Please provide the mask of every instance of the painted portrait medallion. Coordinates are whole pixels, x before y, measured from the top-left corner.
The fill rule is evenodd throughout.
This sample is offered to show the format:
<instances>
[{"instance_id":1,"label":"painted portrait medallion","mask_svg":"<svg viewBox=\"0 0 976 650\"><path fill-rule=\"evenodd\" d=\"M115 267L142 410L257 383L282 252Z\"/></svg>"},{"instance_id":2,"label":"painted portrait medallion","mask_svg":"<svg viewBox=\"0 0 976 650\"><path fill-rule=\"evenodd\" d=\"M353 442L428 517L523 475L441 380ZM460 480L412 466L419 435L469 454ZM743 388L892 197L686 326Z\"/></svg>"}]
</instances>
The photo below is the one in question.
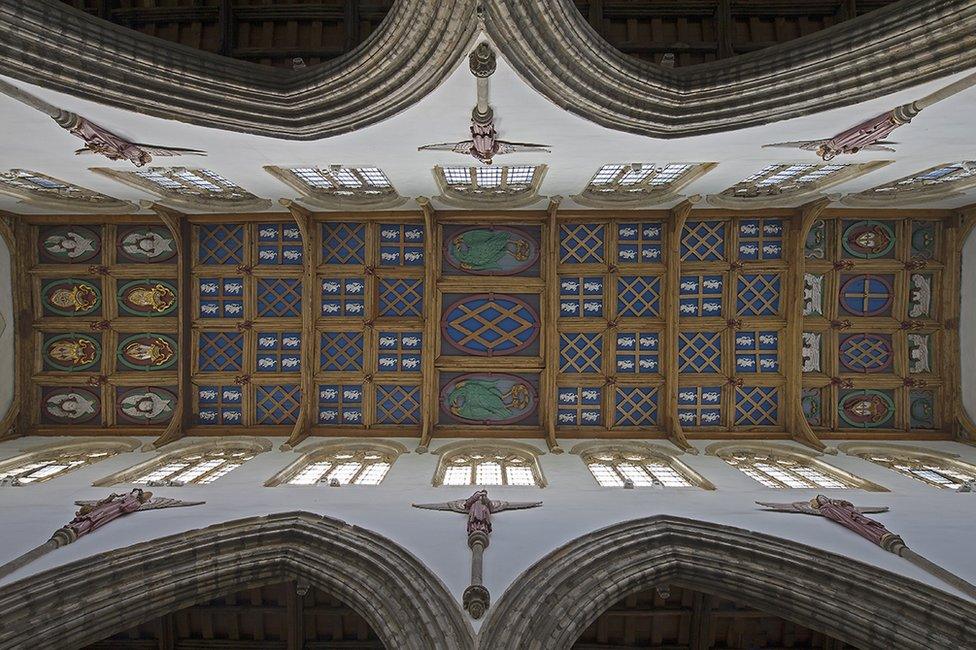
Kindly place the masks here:
<instances>
[{"instance_id":1,"label":"painted portrait medallion","mask_svg":"<svg viewBox=\"0 0 976 650\"><path fill-rule=\"evenodd\" d=\"M174 240L168 228L161 226L144 225L121 228L118 233L117 254L120 262L146 263L160 263L170 261L175 257L177 252Z\"/></svg>"},{"instance_id":2,"label":"painted portrait medallion","mask_svg":"<svg viewBox=\"0 0 976 650\"><path fill-rule=\"evenodd\" d=\"M42 229L39 234L38 242L40 259L45 262L60 263L83 263L95 259L101 253L101 238L94 229L78 226L57 226L55 227Z\"/></svg>"},{"instance_id":3,"label":"painted portrait medallion","mask_svg":"<svg viewBox=\"0 0 976 650\"><path fill-rule=\"evenodd\" d=\"M864 259L876 259L890 256L894 247L896 239L892 223L872 220L866 220L849 223L845 229L842 240L842 245L847 256Z\"/></svg>"},{"instance_id":4,"label":"painted portrait medallion","mask_svg":"<svg viewBox=\"0 0 976 650\"><path fill-rule=\"evenodd\" d=\"M936 409L936 405L934 395L931 391L911 391L909 399L910 403L910 426L914 429L931 429L935 428L936 417L935 413Z\"/></svg>"},{"instance_id":5,"label":"painted portrait medallion","mask_svg":"<svg viewBox=\"0 0 976 650\"><path fill-rule=\"evenodd\" d=\"M516 275L532 267L539 257L539 246L529 234L516 228L499 226L490 228L478 227L466 228L449 237L444 244L444 254L447 261L451 266L466 273L477 275L500 276Z\"/></svg>"},{"instance_id":6,"label":"painted portrait medallion","mask_svg":"<svg viewBox=\"0 0 976 650\"><path fill-rule=\"evenodd\" d=\"M515 354L527 348L537 339L540 331L539 316L533 307L519 297L503 294L476 294L461 298L445 308L441 323L442 336L452 345L465 353L478 356L498 356Z\"/></svg>"},{"instance_id":7,"label":"painted portrait medallion","mask_svg":"<svg viewBox=\"0 0 976 650\"><path fill-rule=\"evenodd\" d=\"M97 366L101 358L101 346L99 341L93 336L82 334L59 334L57 335L47 335L43 345L42 356L45 369L69 372L87 370Z\"/></svg>"},{"instance_id":8,"label":"painted portrait medallion","mask_svg":"<svg viewBox=\"0 0 976 650\"><path fill-rule=\"evenodd\" d=\"M90 281L70 278L42 282L41 299L45 315L74 316L84 316L93 315L99 312L101 304L101 291L98 285Z\"/></svg>"},{"instance_id":9,"label":"painted portrait medallion","mask_svg":"<svg viewBox=\"0 0 976 650\"><path fill-rule=\"evenodd\" d=\"M822 402L821 390L818 388L804 388L802 392L801 403L802 411L808 423L812 426L819 426L823 425Z\"/></svg>"},{"instance_id":10,"label":"painted portrait medallion","mask_svg":"<svg viewBox=\"0 0 976 650\"><path fill-rule=\"evenodd\" d=\"M527 379L514 375L502 373L469 373L458 376L445 384L440 393L440 404L444 412L463 422L478 424L510 424L522 421L532 414L537 406L537 391Z\"/></svg>"},{"instance_id":11,"label":"painted portrait medallion","mask_svg":"<svg viewBox=\"0 0 976 650\"><path fill-rule=\"evenodd\" d=\"M96 393L87 388L77 387L60 387L45 390L42 398L41 411L42 422L60 424L80 424L89 422L98 416L100 409L100 399Z\"/></svg>"},{"instance_id":12,"label":"painted portrait medallion","mask_svg":"<svg viewBox=\"0 0 976 650\"><path fill-rule=\"evenodd\" d=\"M117 299L120 312L136 316L152 317L163 316L174 312L178 306L175 286L169 282L160 280L138 280L125 283L119 287Z\"/></svg>"},{"instance_id":13,"label":"painted portrait medallion","mask_svg":"<svg viewBox=\"0 0 976 650\"><path fill-rule=\"evenodd\" d=\"M856 390L841 395L838 409L841 420L849 426L859 428L879 428L891 425L894 413L894 403L889 391L869 390Z\"/></svg>"},{"instance_id":14,"label":"painted portrait medallion","mask_svg":"<svg viewBox=\"0 0 976 650\"><path fill-rule=\"evenodd\" d=\"M166 423L172 417L177 401L175 394L169 389L154 387L138 387L122 390L118 393L116 408L119 422L150 425Z\"/></svg>"},{"instance_id":15,"label":"painted portrait medallion","mask_svg":"<svg viewBox=\"0 0 976 650\"><path fill-rule=\"evenodd\" d=\"M170 336L158 334L137 334L124 339L118 344L117 358L120 364L130 369L155 371L165 369L173 365L177 360L176 352L177 344Z\"/></svg>"}]
</instances>

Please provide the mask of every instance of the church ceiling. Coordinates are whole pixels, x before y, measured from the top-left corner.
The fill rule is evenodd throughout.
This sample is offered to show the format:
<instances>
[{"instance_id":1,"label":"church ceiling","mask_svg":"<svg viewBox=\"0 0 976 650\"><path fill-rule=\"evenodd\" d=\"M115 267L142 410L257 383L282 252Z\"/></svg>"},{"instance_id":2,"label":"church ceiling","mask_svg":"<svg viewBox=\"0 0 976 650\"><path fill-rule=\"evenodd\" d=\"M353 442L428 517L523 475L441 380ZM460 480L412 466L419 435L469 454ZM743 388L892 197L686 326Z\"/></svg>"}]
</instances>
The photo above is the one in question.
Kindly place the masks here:
<instances>
[{"instance_id":1,"label":"church ceiling","mask_svg":"<svg viewBox=\"0 0 976 650\"><path fill-rule=\"evenodd\" d=\"M937 213L829 211L768 210L751 217L718 210L566 215L504 212L477 218L460 213L328 214L194 216L160 221L127 217L83 218L68 225L44 216L20 221L15 234L32 244L18 249L31 279L18 289L31 313L25 416L29 429L42 433L96 433L137 428L158 436L257 433L290 436L295 442L309 435L394 435L420 438L470 436L663 438L788 437L946 438L955 426L958 372L954 327L958 314L958 223Z\"/></svg>"}]
</instances>

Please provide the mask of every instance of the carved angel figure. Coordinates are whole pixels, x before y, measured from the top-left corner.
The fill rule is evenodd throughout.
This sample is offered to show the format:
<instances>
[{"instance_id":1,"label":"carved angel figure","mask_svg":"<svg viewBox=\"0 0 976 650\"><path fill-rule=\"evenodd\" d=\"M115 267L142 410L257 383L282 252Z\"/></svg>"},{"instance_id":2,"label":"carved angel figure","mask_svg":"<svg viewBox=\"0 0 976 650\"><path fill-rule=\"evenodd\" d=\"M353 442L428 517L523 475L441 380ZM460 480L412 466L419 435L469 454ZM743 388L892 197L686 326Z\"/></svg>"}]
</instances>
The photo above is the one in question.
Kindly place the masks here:
<instances>
[{"instance_id":1,"label":"carved angel figure","mask_svg":"<svg viewBox=\"0 0 976 650\"><path fill-rule=\"evenodd\" d=\"M75 119L70 126L64 126L69 132L85 141L85 146L75 151L75 155L86 154L100 154L111 160L126 160L138 167L151 163L154 155L164 157L186 155L206 155L204 151L197 150L136 143L131 142L81 116L74 115Z\"/></svg>"},{"instance_id":2,"label":"carved angel figure","mask_svg":"<svg viewBox=\"0 0 976 650\"><path fill-rule=\"evenodd\" d=\"M821 494L808 502L778 503L757 502L757 504L777 511L800 513L825 517L847 528L878 545L883 546L886 539L897 537L881 523L865 516L866 513L880 513L889 511L888 507L874 506L858 507L847 501L838 499L831 499Z\"/></svg>"},{"instance_id":3,"label":"carved angel figure","mask_svg":"<svg viewBox=\"0 0 976 650\"><path fill-rule=\"evenodd\" d=\"M491 530L491 515L502 511L520 509L527 509L541 506L543 502L511 502L488 499L488 490L479 490L467 499L451 501L442 503L412 504L416 508L457 512L468 516L467 529L468 534L479 532L490 534Z\"/></svg>"},{"instance_id":4,"label":"carved angel figure","mask_svg":"<svg viewBox=\"0 0 976 650\"><path fill-rule=\"evenodd\" d=\"M453 143L440 143L421 146L418 150L452 151L456 153L470 155L479 161L487 165L491 164L494 156L520 152L551 152L547 145L506 141L497 139L497 134L492 120L483 124L473 120L470 127L471 139Z\"/></svg>"}]
</instances>

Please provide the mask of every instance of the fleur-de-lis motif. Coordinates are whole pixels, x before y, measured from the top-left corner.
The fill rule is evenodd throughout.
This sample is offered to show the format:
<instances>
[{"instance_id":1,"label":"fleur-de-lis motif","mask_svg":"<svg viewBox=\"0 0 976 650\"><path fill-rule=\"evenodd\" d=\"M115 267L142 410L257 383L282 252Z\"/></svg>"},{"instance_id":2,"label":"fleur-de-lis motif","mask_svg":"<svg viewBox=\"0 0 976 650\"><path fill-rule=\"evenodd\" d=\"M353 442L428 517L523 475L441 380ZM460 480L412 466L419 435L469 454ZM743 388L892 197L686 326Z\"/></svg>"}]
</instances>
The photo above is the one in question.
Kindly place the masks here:
<instances>
[{"instance_id":1,"label":"fleur-de-lis motif","mask_svg":"<svg viewBox=\"0 0 976 650\"><path fill-rule=\"evenodd\" d=\"M903 378L903 386L910 388L916 388L923 387L927 384L922 380L916 379L911 377Z\"/></svg>"},{"instance_id":2,"label":"fleur-de-lis motif","mask_svg":"<svg viewBox=\"0 0 976 650\"><path fill-rule=\"evenodd\" d=\"M729 319L726 323L728 328L735 330L741 329L742 325L742 319Z\"/></svg>"},{"instance_id":3,"label":"fleur-de-lis motif","mask_svg":"<svg viewBox=\"0 0 976 650\"><path fill-rule=\"evenodd\" d=\"M745 381L740 377L731 376L727 378L726 384L731 386L738 387L742 387Z\"/></svg>"},{"instance_id":4,"label":"fleur-de-lis motif","mask_svg":"<svg viewBox=\"0 0 976 650\"><path fill-rule=\"evenodd\" d=\"M253 266L241 264L236 266L236 272L242 275L248 276L252 274Z\"/></svg>"},{"instance_id":5,"label":"fleur-de-lis motif","mask_svg":"<svg viewBox=\"0 0 976 650\"><path fill-rule=\"evenodd\" d=\"M852 260L841 260L833 262L833 268L835 271L842 270L846 270L854 268L855 264Z\"/></svg>"},{"instance_id":6,"label":"fleur-de-lis motif","mask_svg":"<svg viewBox=\"0 0 976 650\"><path fill-rule=\"evenodd\" d=\"M92 265L88 267L88 273L92 275L108 275L109 273L108 267L103 265Z\"/></svg>"},{"instance_id":7,"label":"fleur-de-lis motif","mask_svg":"<svg viewBox=\"0 0 976 650\"><path fill-rule=\"evenodd\" d=\"M107 383L109 378L105 375L93 375L88 378L87 383L91 388L97 388Z\"/></svg>"},{"instance_id":8,"label":"fleur-de-lis motif","mask_svg":"<svg viewBox=\"0 0 976 650\"><path fill-rule=\"evenodd\" d=\"M240 375L234 377L234 383L241 386L249 384L251 380L250 374L244 374Z\"/></svg>"},{"instance_id":9,"label":"fleur-de-lis motif","mask_svg":"<svg viewBox=\"0 0 976 650\"><path fill-rule=\"evenodd\" d=\"M237 327L238 331L250 331L253 327L253 322L249 320L245 320L238 323L236 327Z\"/></svg>"},{"instance_id":10,"label":"fleur-de-lis motif","mask_svg":"<svg viewBox=\"0 0 976 650\"><path fill-rule=\"evenodd\" d=\"M839 320L835 319L830 322L831 329L840 330L848 329L852 327L852 322L848 319L841 319Z\"/></svg>"},{"instance_id":11,"label":"fleur-de-lis motif","mask_svg":"<svg viewBox=\"0 0 976 650\"><path fill-rule=\"evenodd\" d=\"M900 322L900 329L904 331L915 331L923 328L924 324L920 322L916 321L907 320Z\"/></svg>"},{"instance_id":12,"label":"fleur-de-lis motif","mask_svg":"<svg viewBox=\"0 0 976 650\"><path fill-rule=\"evenodd\" d=\"M107 320L101 320L90 323L90 329L93 331L103 331L111 329L111 322Z\"/></svg>"},{"instance_id":13,"label":"fleur-de-lis motif","mask_svg":"<svg viewBox=\"0 0 976 650\"><path fill-rule=\"evenodd\" d=\"M832 377L830 381L831 385L837 386L841 388L853 388L854 386L853 380L849 379L843 379L839 377Z\"/></svg>"},{"instance_id":14,"label":"fleur-de-lis motif","mask_svg":"<svg viewBox=\"0 0 976 650\"><path fill-rule=\"evenodd\" d=\"M926 268L927 264L926 260L912 260L905 262L904 269L909 271L922 269Z\"/></svg>"}]
</instances>

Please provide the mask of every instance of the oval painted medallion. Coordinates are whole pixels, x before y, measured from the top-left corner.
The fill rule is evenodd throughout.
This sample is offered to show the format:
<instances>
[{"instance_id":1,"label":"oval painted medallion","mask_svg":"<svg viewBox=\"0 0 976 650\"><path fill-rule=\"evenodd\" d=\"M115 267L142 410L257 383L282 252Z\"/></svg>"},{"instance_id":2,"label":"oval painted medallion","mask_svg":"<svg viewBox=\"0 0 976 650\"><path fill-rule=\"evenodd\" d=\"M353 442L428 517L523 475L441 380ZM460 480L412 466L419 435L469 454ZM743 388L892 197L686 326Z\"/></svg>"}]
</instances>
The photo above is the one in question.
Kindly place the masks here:
<instances>
[{"instance_id":1,"label":"oval painted medallion","mask_svg":"<svg viewBox=\"0 0 976 650\"><path fill-rule=\"evenodd\" d=\"M118 344L117 359L123 365L134 370L148 370L152 371L166 369L177 362L177 344L170 336L159 334L148 333L130 336L124 339Z\"/></svg>"},{"instance_id":2,"label":"oval painted medallion","mask_svg":"<svg viewBox=\"0 0 976 650\"><path fill-rule=\"evenodd\" d=\"M531 345L539 335L540 323L538 314L530 305L520 298L504 294L476 294L459 299L447 307L441 321L442 336L457 348L468 354L479 356L499 356L515 354Z\"/></svg>"},{"instance_id":3,"label":"oval painted medallion","mask_svg":"<svg viewBox=\"0 0 976 650\"><path fill-rule=\"evenodd\" d=\"M522 421L535 411L538 399L536 390L527 379L518 376L504 373L468 373L455 378L446 384L440 392L440 405L444 412L464 422L480 424L509 424Z\"/></svg>"},{"instance_id":4,"label":"oval painted medallion","mask_svg":"<svg viewBox=\"0 0 976 650\"><path fill-rule=\"evenodd\" d=\"M55 388L45 394L42 406L42 417L44 421L62 424L79 424L91 421L98 415L100 408L100 399L94 392L86 388L76 387Z\"/></svg>"},{"instance_id":5,"label":"oval painted medallion","mask_svg":"<svg viewBox=\"0 0 976 650\"><path fill-rule=\"evenodd\" d=\"M84 370L91 368L99 363L101 355L101 347L99 341L94 337L82 334L62 334L52 336L45 341L42 353L46 368L68 372Z\"/></svg>"},{"instance_id":6,"label":"oval painted medallion","mask_svg":"<svg viewBox=\"0 0 976 650\"><path fill-rule=\"evenodd\" d=\"M873 259L883 257L890 253L895 243L895 234L891 224L873 220L857 221L848 225L844 232L842 243L845 251L853 257L865 259Z\"/></svg>"},{"instance_id":7,"label":"oval painted medallion","mask_svg":"<svg viewBox=\"0 0 976 650\"><path fill-rule=\"evenodd\" d=\"M153 317L166 315L174 311L178 306L175 286L169 282L160 280L138 280L122 284L118 290L118 303L120 311L126 313L137 316Z\"/></svg>"},{"instance_id":8,"label":"oval painted medallion","mask_svg":"<svg viewBox=\"0 0 976 650\"><path fill-rule=\"evenodd\" d=\"M118 234L117 249L119 260L124 262L145 263L159 263L169 261L176 256L176 249L174 240L168 228L161 226L144 225L120 229Z\"/></svg>"},{"instance_id":9,"label":"oval painted medallion","mask_svg":"<svg viewBox=\"0 0 976 650\"><path fill-rule=\"evenodd\" d=\"M910 396L910 420L911 428L928 429L934 428L935 424L935 405L933 396L930 392L913 391Z\"/></svg>"},{"instance_id":10,"label":"oval painted medallion","mask_svg":"<svg viewBox=\"0 0 976 650\"><path fill-rule=\"evenodd\" d=\"M70 278L46 281L41 287L41 298L45 311L50 314L66 316L81 316L93 314L98 311L101 304L101 291L97 285L89 281Z\"/></svg>"},{"instance_id":11,"label":"oval painted medallion","mask_svg":"<svg viewBox=\"0 0 976 650\"><path fill-rule=\"evenodd\" d=\"M51 228L45 229L40 233L38 243L40 256L43 261L58 263L82 263L92 260L101 253L101 238L95 231L87 227L75 226L58 226Z\"/></svg>"},{"instance_id":12,"label":"oval painted medallion","mask_svg":"<svg viewBox=\"0 0 976 650\"><path fill-rule=\"evenodd\" d=\"M857 392L849 393L841 397L838 410L841 418L847 425L858 428L878 428L889 424L894 413L894 404L892 398L886 393L875 390L862 390Z\"/></svg>"},{"instance_id":13,"label":"oval painted medallion","mask_svg":"<svg viewBox=\"0 0 976 650\"><path fill-rule=\"evenodd\" d=\"M890 336L864 333L846 336L841 339L839 349L839 360L846 371L861 373L874 373L883 372L890 368L893 360L893 350Z\"/></svg>"},{"instance_id":14,"label":"oval painted medallion","mask_svg":"<svg viewBox=\"0 0 976 650\"><path fill-rule=\"evenodd\" d=\"M499 226L490 228L474 227L461 230L444 243L444 252L445 258L451 266L463 272L475 275L503 276L516 275L531 267L539 258L539 245L525 232L512 227Z\"/></svg>"},{"instance_id":15,"label":"oval painted medallion","mask_svg":"<svg viewBox=\"0 0 976 650\"><path fill-rule=\"evenodd\" d=\"M128 389L120 393L117 399L117 412L120 420L138 424L160 424L168 421L172 417L177 401L176 395L171 390L155 387L138 387Z\"/></svg>"},{"instance_id":16,"label":"oval painted medallion","mask_svg":"<svg viewBox=\"0 0 976 650\"><path fill-rule=\"evenodd\" d=\"M877 275L856 275L845 280L840 290L840 304L849 314L857 316L870 316L881 315L890 309L893 301L893 288L888 278Z\"/></svg>"}]
</instances>

